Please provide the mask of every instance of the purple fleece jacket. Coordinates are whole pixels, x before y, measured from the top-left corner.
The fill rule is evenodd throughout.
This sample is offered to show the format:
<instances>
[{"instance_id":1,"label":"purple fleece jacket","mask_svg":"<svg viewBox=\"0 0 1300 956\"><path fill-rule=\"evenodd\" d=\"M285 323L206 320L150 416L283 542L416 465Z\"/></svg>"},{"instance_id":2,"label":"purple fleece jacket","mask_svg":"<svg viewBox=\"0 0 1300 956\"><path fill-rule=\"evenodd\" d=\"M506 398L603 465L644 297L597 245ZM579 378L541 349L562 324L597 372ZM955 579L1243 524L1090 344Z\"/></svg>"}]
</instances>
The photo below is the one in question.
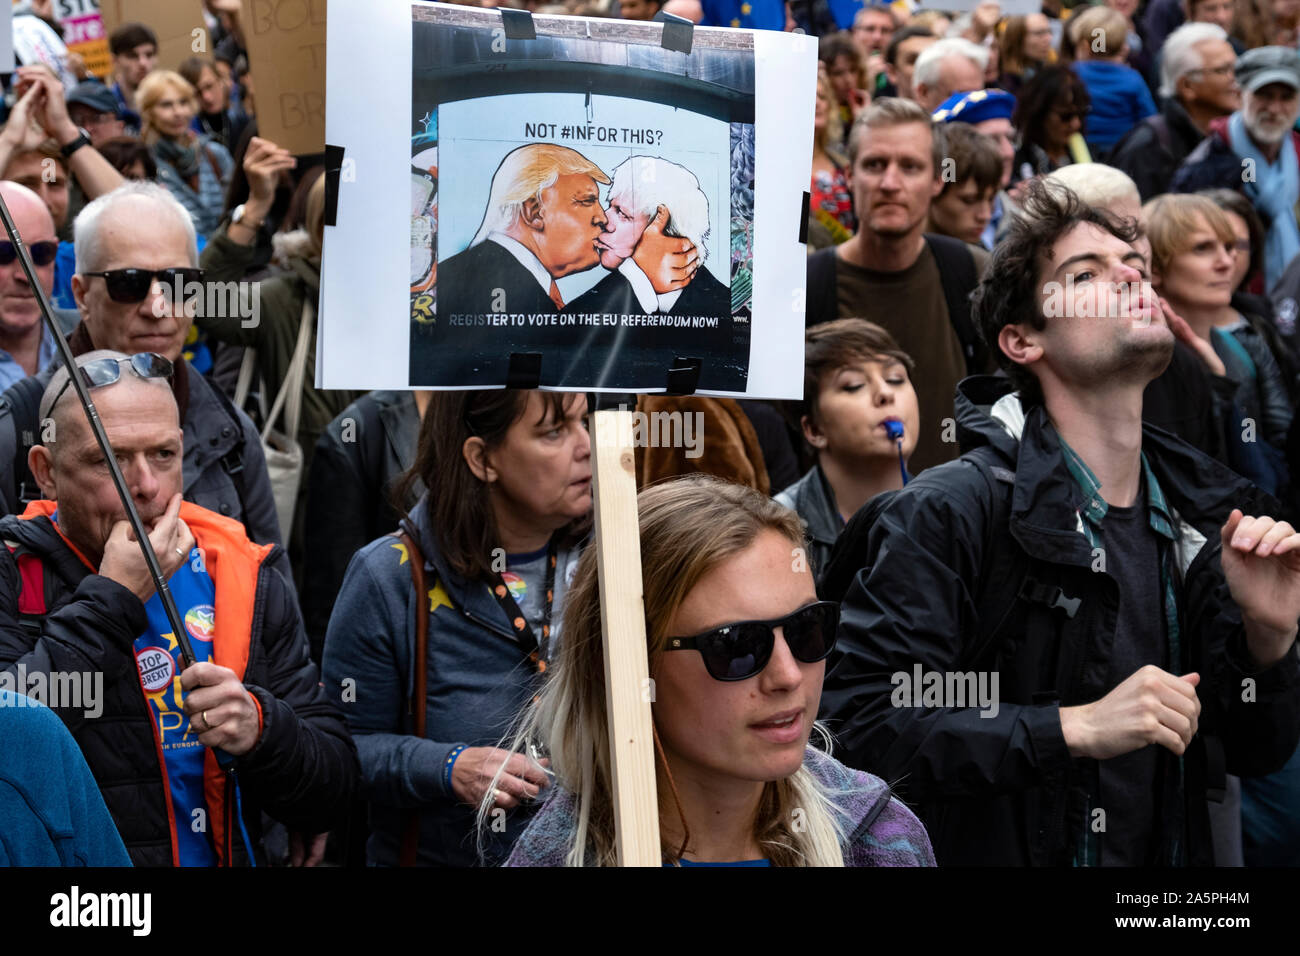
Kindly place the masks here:
<instances>
[{"instance_id":1,"label":"purple fleece jacket","mask_svg":"<svg viewBox=\"0 0 1300 956\"><path fill-rule=\"evenodd\" d=\"M846 866L935 866L935 861L929 837L919 819L891 793L884 781L870 774L852 769L810 745L806 750L805 765L826 788L832 801L843 811L842 823L846 836L842 846ZM576 798L568 791L556 788L514 845L505 866L563 866L576 819Z\"/></svg>"}]
</instances>

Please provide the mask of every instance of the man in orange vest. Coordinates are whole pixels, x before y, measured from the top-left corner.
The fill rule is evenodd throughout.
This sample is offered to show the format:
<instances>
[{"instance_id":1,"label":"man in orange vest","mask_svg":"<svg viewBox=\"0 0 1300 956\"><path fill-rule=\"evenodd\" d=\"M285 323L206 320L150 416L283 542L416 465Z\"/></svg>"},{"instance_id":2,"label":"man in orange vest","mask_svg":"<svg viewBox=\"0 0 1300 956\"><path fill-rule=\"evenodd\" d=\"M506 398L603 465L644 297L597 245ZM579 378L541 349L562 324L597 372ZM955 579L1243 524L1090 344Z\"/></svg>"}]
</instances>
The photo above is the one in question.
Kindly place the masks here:
<instances>
[{"instance_id":1,"label":"man in orange vest","mask_svg":"<svg viewBox=\"0 0 1300 956\"><path fill-rule=\"evenodd\" d=\"M302 861L316 862L324 848L323 834L345 816L358 773L356 753L340 713L325 699L291 586L268 562L277 546L251 543L240 523L182 500L183 435L173 394L167 384L172 362L157 354L94 351L77 359L199 659L187 669L106 466L65 368L55 373L40 403L41 443L32 448L28 461L43 493L22 515L0 520L0 677L17 680L19 693L42 689L82 749L132 859L136 865L227 865L264 861L260 823L262 810L290 829ZM101 675L102 696L91 709L59 692L84 675ZM217 748L235 759L227 769L217 765Z\"/></svg>"}]
</instances>

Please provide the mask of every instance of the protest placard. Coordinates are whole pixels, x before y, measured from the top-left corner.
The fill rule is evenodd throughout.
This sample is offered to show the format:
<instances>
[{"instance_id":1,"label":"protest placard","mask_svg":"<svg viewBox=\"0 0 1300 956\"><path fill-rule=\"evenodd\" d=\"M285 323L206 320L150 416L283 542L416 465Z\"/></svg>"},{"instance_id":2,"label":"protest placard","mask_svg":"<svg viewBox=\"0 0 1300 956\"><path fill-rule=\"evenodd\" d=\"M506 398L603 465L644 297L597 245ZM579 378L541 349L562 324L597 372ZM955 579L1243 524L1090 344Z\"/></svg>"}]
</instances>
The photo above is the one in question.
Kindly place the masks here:
<instances>
[{"instance_id":1,"label":"protest placard","mask_svg":"<svg viewBox=\"0 0 1300 956\"><path fill-rule=\"evenodd\" d=\"M298 155L323 152L325 140L326 20L327 0L242 0L242 21L256 96L259 134Z\"/></svg>"},{"instance_id":2,"label":"protest placard","mask_svg":"<svg viewBox=\"0 0 1300 956\"><path fill-rule=\"evenodd\" d=\"M320 377L325 387L503 387L523 355L541 363L536 382L546 388L639 392L663 391L680 358L698 365L698 392L794 399L802 394L802 368L789 357L802 354L805 248L800 241L802 201L810 176L816 42L801 35L696 28L690 54L662 47L660 24L532 16L537 39L507 39L500 13L417 2L404 17L386 8L337 3L330 10L329 96L326 105L329 142L344 148L335 228L326 232L325 258L345 265L324 272ZM524 202L515 194L545 166L570 193ZM347 69L360 50L378 72L363 89Z\"/></svg>"},{"instance_id":3,"label":"protest placard","mask_svg":"<svg viewBox=\"0 0 1300 956\"><path fill-rule=\"evenodd\" d=\"M108 77L111 71L111 61L106 34L100 12L98 0L54 0L53 12L64 32L64 41L70 53L75 53L81 56L90 72L103 79Z\"/></svg>"},{"instance_id":4,"label":"protest placard","mask_svg":"<svg viewBox=\"0 0 1300 956\"><path fill-rule=\"evenodd\" d=\"M100 13L106 37L125 23L144 23L158 36L158 68L175 70L184 59L196 55L211 56L212 51L202 11L202 0L100 0Z\"/></svg>"},{"instance_id":5,"label":"protest placard","mask_svg":"<svg viewBox=\"0 0 1300 956\"><path fill-rule=\"evenodd\" d=\"M999 5L1002 16L1027 15L1041 12L1042 8L1040 0L998 0ZM944 0L941 4L928 4L924 6L956 14L971 12L985 0Z\"/></svg>"},{"instance_id":6,"label":"protest placard","mask_svg":"<svg viewBox=\"0 0 1300 956\"><path fill-rule=\"evenodd\" d=\"M806 252L800 240L804 193L810 180L816 42L807 36L695 28L691 42L666 49L662 25L515 14L507 28L500 12L432 4L384 7L334 0L328 29L327 141L343 154L335 208L327 213L318 332L317 384L327 387L456 389L501 386L613 391L664 391L672 368L692 368L699 392L795 399L801 395ZM658 803L639 550L632 412L605 408L592 414L595 539L599 575L613 810L618 858L621 865L660 866ZM344 66L359 60L373 67L363 85Z\"/></svg>"},{"instance_id":7,"label":"protest placard","mask_svg":"<svg viewBox=\"0 0 1300 956\"><path fill-rule=\"evenodd\" d=\"M13 17L10 38L12 55L17 64L24 65L43 64L51 68L66 86L71 86L76 80L66 65L68 49L56 32L44 21L33 15L20 15Z\"/></svg>"}]
</instances>

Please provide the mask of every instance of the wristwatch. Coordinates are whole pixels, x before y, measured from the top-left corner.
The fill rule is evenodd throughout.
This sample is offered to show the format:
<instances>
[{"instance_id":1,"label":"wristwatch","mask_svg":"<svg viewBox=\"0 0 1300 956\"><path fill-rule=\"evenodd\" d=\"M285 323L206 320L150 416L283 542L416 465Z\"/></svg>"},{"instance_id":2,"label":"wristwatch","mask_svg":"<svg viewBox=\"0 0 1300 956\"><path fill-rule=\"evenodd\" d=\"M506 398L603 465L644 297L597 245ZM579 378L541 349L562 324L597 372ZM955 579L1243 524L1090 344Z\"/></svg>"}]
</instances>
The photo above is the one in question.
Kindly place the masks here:
<instances>
[{"instance_id":1,"label":"wristwatch","mask_svg":"<svg viewBox=\"0 0 1300 956\"><path fill-rule=\"evenodd\" d=\"M72 141L60 147L61 155L65 158L69 158L79 149L91 143L90 135L85 128L77 127L79 135Z\"/></svg>"},{"instance_id":2,"label":"wristwatch","mask_svg":"<svg viewBox=\"0 0 1300 956\"><path fill-rule=\"evenodd\" d=\"M262 226L264 220L251 221L244 221L246 217L246 205L241 203L233 211L231 217L232 224L241 224L253 231L255 231Z\"/></svg>"}]
</instances>

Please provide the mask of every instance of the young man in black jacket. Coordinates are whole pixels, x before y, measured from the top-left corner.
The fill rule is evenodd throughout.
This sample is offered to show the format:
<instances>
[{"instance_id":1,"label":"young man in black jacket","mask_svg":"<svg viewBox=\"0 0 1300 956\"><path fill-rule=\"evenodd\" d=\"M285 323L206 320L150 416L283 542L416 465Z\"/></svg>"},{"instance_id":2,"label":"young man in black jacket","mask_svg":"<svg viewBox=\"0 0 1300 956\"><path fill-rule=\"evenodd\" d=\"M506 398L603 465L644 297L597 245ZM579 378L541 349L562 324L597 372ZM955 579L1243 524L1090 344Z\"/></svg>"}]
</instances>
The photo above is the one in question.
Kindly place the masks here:
<instances>
[{"instance_id":1,"label":"young man in black jacket","mask_svg":"<svg viewBox=\"0 0 1300 956\"><path fill-rule=\"evenodd\" d=\"M298 835L300 854L319 860L326 832L344 817L359 771L356 752L339 711L328 701L314 666L292 588L272 564L278 546L253 544L238 522L181 500L183 441L176 404L165 377L171 366L160 355L97 351L77 359L94 387L94 401L190 637L197 661L186 667L105 465L65 368L57 371L40 404L43 443L31 449L30 465L45 495L22 515L0 518L0 677L19 690L41 687L81 748L135 865L231 865L266 860L260 841L263 810ZM73 699L61 691L89 678L95 700ZM219 766L217 750L234 760Z\"/></svg>"},{"instance_id":2,"label":"young man in black jacket","mask_svg":"<svg viewBox=\"0 0 1300 956\"><path fill-rule=\"evenodd\" d=\"M1161 430L1141 424L1143 389L1169 362L1175 340L1146 279L1134 232L1068 193L1033 186L1026 200L1031 214L999 245L973 308L977 323L1010 379L972 378L962 383L958 406L962 459L926 472L893 497L869 531L867 561L844 597L837 655L826 678L822 709L846 750L845 761L894 780L928 826L940 865L1202 865L1214 862L1206 800L1221 796L1225 772L1248 776L1269 773L1284 764L1300 738L1300 658L1294 644L1300 612L1300 533L1266 516L1277 504L1222 466Z\"/></svg>"}]
</instances>

